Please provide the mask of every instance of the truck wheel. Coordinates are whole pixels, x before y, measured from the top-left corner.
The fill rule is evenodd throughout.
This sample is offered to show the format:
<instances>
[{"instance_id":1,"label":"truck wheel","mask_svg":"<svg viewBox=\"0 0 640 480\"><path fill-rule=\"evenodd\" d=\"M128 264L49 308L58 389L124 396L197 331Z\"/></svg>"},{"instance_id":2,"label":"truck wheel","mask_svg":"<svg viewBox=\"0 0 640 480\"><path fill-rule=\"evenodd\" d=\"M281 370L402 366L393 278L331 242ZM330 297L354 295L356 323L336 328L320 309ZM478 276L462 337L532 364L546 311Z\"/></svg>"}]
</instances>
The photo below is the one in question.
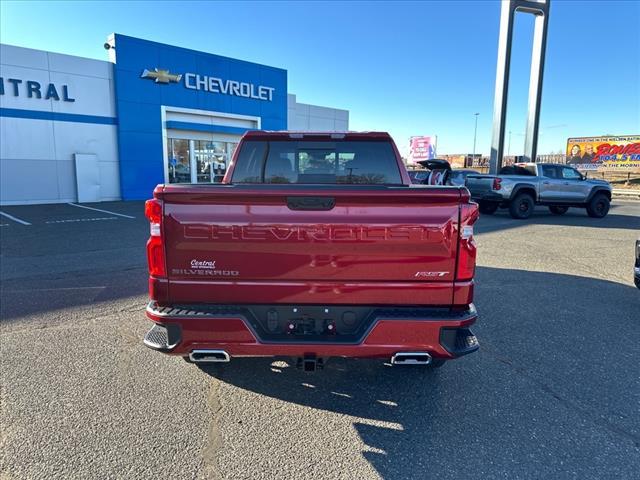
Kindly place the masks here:
<instances>
[{"instance_id":1,"label":"truck wheel","mask_svg":"<svg viewBox=\"0 0 640 480\"><path fill-rule=\"evenodd\" d=\"M596 194L587 205L586 209L589 216L596 218L602 218L606 216L609 210L610 206L610 201L605 194Z\"/></svg>"},{"instance_id":2,"label":"truck wheel","mask_svg":"<svg viewBox=\"0 0 640 480\"><path fill-rule=\"evenodd\" d=\"M561 215L565 214L568 210L568 207L564 206L549 206L549 209L552 214L557 215Z\"/></svg>"},{"instance_id":3,"label":"truck wheel","mask_svg":"<svg viewBox=\"0 0 640 480\"><path fill-rule=\"evenodd\" d=\"M527 193L520 193L510 202L509 207L509 212L512 218L517 219L526 219L530 217L535 207L535 202L531 195Z\"/></svg>"},{"instance_id":4,"label":"truck wheel","mask_svg":"<svg viewBox=\"0 0 640 480\"><path fill-rule=\"evenodd\" d=\"M494 214L497 210L499 206L499 204L494 202L480 202L479 205L479 209L482 214L490 214L488 215Z\"/></svg>"}]
</instances>

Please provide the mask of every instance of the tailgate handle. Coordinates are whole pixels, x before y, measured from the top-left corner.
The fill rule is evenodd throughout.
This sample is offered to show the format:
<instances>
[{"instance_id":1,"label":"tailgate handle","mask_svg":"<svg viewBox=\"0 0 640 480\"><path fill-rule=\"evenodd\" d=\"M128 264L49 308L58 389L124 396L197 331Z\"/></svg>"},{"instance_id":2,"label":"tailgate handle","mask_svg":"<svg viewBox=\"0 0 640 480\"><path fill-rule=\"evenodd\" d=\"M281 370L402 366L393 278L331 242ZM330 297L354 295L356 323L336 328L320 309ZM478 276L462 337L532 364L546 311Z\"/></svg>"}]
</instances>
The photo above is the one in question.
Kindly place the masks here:
<instances>
[{"instance_id":1,"label":"tailgate handle","mask_svg":"<svg viewBox=\"0 0 640 480\"><path fill-rule=\"evenodd\" d=\"M325 211L333 209L335 205L335 198L331 197L318 197L307 196L303 197L287 197L287 205L290 210L310 210Z\"/></svg>"}]
</instances>

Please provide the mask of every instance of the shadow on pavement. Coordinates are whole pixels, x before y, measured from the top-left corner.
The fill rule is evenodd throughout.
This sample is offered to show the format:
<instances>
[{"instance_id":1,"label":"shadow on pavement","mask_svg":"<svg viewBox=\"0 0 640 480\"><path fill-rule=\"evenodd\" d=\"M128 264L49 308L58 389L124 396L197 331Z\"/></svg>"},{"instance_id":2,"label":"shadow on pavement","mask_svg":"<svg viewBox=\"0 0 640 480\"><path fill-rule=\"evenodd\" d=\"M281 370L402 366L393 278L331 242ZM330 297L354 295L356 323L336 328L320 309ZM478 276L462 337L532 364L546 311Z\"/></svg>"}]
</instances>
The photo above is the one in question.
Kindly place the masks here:
<instances>
[{"instance_id":1,"label":"shadow on pavement","mask_svg":"<svg viewBox=\"0 0 640 480\"><path fill-rule=\"evenodd\" d=\"M148 221L144 218L142 202L109 202L84 205L114 213L107 213L61 204L18 206L2 209L31 223L30 226L12 225L0 231L0 318L3 323L13 322L21 318L38 316L45 319L53 315L57 310L83 306L92 308L99 303L115 302L140 295L140 306L145 305L148 282L145 246L148 236ZM67 220L88 219L107 217L113 220L63 223ZM135 218L118 217L114 215L127 215Z\"/></svg>"},{"instance_id":2,"label":"shadow on pavement","mask_svg":"<svg viewBox=\"0 0 640 480\"><path fill-rule=\"evenodd\" d=\"M66 272L46 278L23 278L3 281L0 290L0 319L5 323L34 315L38 315L45 319L57 310L83 306L95 307L99 304L105 304L102 308L109 309L109 304L121 300L139 298L140 308L147 303L148 281L148 274L146 266L127 268L117 272L92 271Z\"/></svg>"},{"instance_id":3,"label":"shadow on pavement","mask_svg":"<svg viewBox=\"0 0 640 480\"><path fill-rule=\"evenodd\" d=\"M617 474L620 478L630 476L640 465L636 452L640 445L640 429L636 410L640 384L636 373L640 349L639 309L640 291L624 284L568 275L480 267L476 299L481 318L475 330L481 343L481 351L432 371L415 367L391 367L380 361L333 359L324 370L311 375L270 359L240 359L205 372L233 386L284 401L353 417L353 426L366 446L361 453L384 479L487 477L556 478L566 471L577 477ZM523 286L522 293L504 294L508 285ZM298 433L304 442L304 431Z\"/></svg>"}]
</instances>

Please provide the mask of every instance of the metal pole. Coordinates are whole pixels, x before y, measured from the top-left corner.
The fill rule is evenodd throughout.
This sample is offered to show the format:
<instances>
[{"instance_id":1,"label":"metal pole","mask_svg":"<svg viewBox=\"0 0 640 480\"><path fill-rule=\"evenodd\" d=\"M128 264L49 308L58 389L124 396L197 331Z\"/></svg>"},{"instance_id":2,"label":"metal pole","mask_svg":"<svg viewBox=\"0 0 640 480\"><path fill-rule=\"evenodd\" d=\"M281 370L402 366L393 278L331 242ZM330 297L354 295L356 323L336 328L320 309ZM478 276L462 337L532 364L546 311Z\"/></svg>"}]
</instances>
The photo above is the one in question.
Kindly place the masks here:
<instances>
[{"instance_id":1,"label":"metal pole","mask_svg":"<svg viewBox=\"0 0 640 480\"><path fill-rule=\"evenodd\" d=\"M536 15L535 21L527 119L527 129L525 135L525 161L534 161L536 153L543 71L550 0L502 0L498 49L494 106L492 141L490 161L490 173L496 174L502 165L504 150L504 141L507 110L507 103L511 53L514 20L516 11Z\"/></svg>"},{"instance_id":2,"label":"metal pole","mask_svg":"<svg viewBox=\"0 0 640 480\"><path fill-rule=\"evenodd\" d=\"M473 148L472 161L472 165L475 160L476 145L477 131L477 127L478 117L479 113L475 113L475 120L474 137Z\"/></svg>"},{"instance_id":3,"label":"metal pole","mask_svg":"<svg viewBox=\"0 0 640 480\"><path fill-rule=\"evenodd\" d=\"M536 158L539 129L539 123L543 78L546 44L548 20L549 16L549 0L543 6L535 15L535 24L534 29L532 57L530 75L528 110L525 134L524 153L524 162L535 162Z\"/></svg>"},{"instance_id":4,"label":"metal pole","mask_svg":"<svg viewBox=\"0 0 640 480\"><path fill-rule=\"evenodd\" d=\"M502 165L507 104L511 54L515 8L514 3L510 0L503 0L501 7L500 30L498 48L495 91L494 100L492 143L490 155L490 163L489 174L497 174Z\"/></svg>"},{"instance_id":5,"label":"metal pole","mask_svg":"<svg viewBox=\"0 0 640 480\"><path fill-rule=\"evenodd\" d=\"M512 132L510 129L509 133L508 142L508 148L507 155L510 156L510 152L511 138Z\"/></svg>"}]
</instances>

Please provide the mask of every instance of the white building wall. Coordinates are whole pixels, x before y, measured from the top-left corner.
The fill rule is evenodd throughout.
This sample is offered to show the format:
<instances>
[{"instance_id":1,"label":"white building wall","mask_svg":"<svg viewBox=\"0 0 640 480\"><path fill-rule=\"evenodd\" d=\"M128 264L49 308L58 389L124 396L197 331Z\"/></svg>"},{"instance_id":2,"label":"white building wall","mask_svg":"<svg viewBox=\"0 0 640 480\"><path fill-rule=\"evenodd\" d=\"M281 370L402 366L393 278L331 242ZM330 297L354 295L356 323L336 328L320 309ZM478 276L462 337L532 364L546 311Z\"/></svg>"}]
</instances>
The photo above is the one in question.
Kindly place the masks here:
<instances>
[{"instance_id":1,"label":"white building wall","mask_svg":"<svg viewBox=\"0 0 640 480\"><path fill-rule=\"evenodd\" d=\"M100 182L100 201L120 199L120 190L117 129L116 124L104 124L94 119L108 119L115 123L116 113L112 63L50 52L0 44L0 75L4 80L4 94L0 95L0 183L0 205L77 201L77 192L74 154L92 154L97 156ZM295 95L288 94L288 129L306 131L347 131L349 127L349 111L298 103ZM32 118L43 114L47 115L62 114L93 116L93 121L76 117L64 120ZM37 81L41 86L42 98L28 97L26 81ZM61 100L44 98L48 83L53 83ZM76 101L68 102L62 100L62 85L67 85L69 94ZM11 78L20 79L19 95L14 95L13 84L7 81Z\"/></svg>"},{"instance_id":2,"label":"white building wall","mask_svg":"<svg viewBox=\"0 0 640 480\"><path fill-rule=\"evenodd\" d=\"M337 109L306 104L298 103L294 94L288 94L288 130L305 131L348 131L349 116L349 112L346 110Z\"/></svg>"},{"instance_id":3,"label":"white building wall","mask_svg":"<svg viewBox=\"0 0 640 480\"><path fill-rule=\"evenodd\" d=\"M77 201L74 153L97 154L100 173L101 200L120 199L119 173L116 125L83 121L66 121L28 118L41 112L83 115L111 119L116 118L112 65L108 62L0 44L0 75L4 80L4 94L0 96L0 109L20 110L20 118L0 112L0 204L49 203ZM40 82L43 98L27 97L27 80ZM53 83L61 100L44 99L46 88L49 83ZM20 79L19 95L15 96L9 78ZM76 101L66 102L62 100L62 85L68 85L68 95Z\"/></svg>"}]
</instances>

